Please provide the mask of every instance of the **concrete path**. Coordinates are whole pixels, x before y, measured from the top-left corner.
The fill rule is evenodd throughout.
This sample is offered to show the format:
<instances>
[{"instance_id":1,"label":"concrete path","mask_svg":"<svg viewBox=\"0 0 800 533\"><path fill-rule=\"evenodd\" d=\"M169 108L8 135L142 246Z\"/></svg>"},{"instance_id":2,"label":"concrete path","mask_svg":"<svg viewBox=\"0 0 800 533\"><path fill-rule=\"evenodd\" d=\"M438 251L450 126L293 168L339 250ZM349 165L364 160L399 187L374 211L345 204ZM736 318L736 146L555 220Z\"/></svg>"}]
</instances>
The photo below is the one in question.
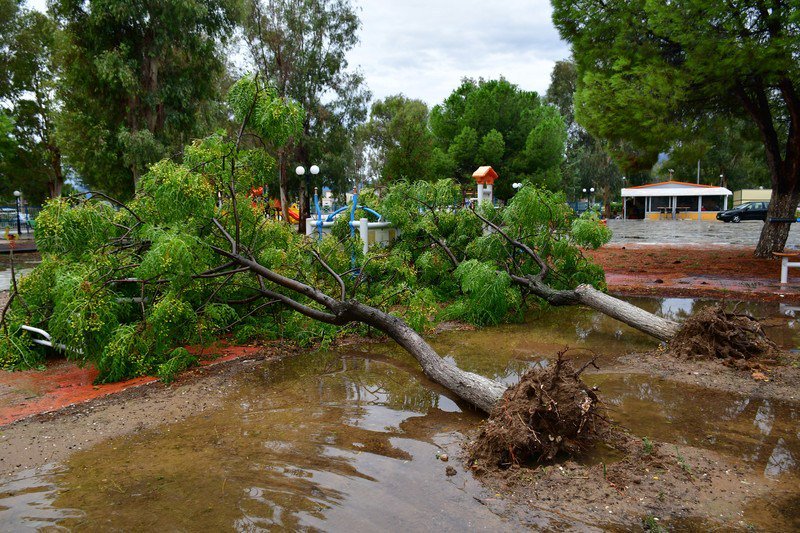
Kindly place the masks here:
<instances>
[{"instance_id":1,"label":"concrete path","mask_svg":"<svg viewBox=\"0 0 800 533\"><path fill-rule=\"evenodd\" d=\"M762 221L745 221L737 224L719 222L668 220L608 220L607 225L613 231L612 243L664 244L699 245L707 244L745 246L756 247L763 225ZM800 248L800 224L792 224L786 248Z\"/></svg>"}]
</instances>

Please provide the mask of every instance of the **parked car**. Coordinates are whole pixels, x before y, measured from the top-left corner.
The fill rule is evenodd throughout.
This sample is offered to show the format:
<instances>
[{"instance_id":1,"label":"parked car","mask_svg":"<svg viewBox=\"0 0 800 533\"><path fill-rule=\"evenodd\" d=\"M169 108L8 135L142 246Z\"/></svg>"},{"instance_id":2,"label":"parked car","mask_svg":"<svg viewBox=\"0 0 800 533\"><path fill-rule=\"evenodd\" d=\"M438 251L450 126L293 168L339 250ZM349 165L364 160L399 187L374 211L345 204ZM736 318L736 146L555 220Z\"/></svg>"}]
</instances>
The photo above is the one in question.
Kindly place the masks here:
<instances>
[{"instance_id":1,"label":"parked car","mask_svg":"<svg viewBox=\"0 0 800 533\"><path fill-rule=\"evenodd\" d=\"M730 222L737 223L743 220L755 220L766 221L769 202L749 202L729 210L719 212L715 218L724 222Z\"/></svg>"}]
</instances>

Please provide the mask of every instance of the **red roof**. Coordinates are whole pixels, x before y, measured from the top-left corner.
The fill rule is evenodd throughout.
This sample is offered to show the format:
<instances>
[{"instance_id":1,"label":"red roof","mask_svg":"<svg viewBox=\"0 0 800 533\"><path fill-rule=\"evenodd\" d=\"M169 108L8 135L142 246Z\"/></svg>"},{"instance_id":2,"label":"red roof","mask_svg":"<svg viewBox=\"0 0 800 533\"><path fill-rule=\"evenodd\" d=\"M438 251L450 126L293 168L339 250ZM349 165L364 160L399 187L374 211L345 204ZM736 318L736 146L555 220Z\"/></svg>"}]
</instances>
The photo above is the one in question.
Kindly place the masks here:
<instances>
[{"instance_id":1,"label":"red roof","mask_svg":"<svg viewBox=\"0 0 800 533\"><path fill-rule=\"evenodd\" d=\"M631 189L635 189L646 188L664 185L670 185L670 184L686 186L705 188L715 188L718 186L684 182L671 180L669 181L661 182L629 187L626 188Z\"/></svg>"},{"instance_id":2,"label":"red roof","mask_svg":"<svg viewBox=\"0 0 800 533\"><path fill-rule=\"evenodd\" d=\"M495 180L500 176L495 172L491 166L481 166L473 173L472 177L480 184L493 184Z\"/></svg>"}]
</instances>

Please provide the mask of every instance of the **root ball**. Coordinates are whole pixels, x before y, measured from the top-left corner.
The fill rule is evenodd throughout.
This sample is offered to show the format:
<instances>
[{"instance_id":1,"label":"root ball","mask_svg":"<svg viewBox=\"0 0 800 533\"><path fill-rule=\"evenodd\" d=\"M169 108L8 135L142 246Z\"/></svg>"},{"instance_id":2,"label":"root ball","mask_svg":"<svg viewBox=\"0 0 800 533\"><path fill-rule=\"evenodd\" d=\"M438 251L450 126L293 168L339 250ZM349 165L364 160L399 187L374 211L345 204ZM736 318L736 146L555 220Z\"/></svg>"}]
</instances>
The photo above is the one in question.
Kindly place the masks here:
<instances>
[{"instance_id":1,"label":"root ball","mask_svg":"<svg viewBox=\"0 0 800 533\"><path fill-rule=\"evenodd\" d=\"M483 426L475 442L469 446L468 451L473 463L477 462L482 465L507 467L532 460L543 461L553 459L560 451L574 456L587 448L594 439L600 424L604 421L597 395L579 378L583 369L577 370L560 355L555 364L544 369L534 369L523 375L519 383L507 390Z\"/></svg>"},{"instance_id":2,"label":"root ball","mask_svg":"<svg viewBox=\"0 0 800 533\"><path fill-rule=\"evenodd\" d=\"M779 348L766 335L759 321L750 316L725 311L721 305L715 305L703 309L686 320L677 334L668 344L668 350L675 356L686 359L722 359L727 364L738 367L753 365L756 360L775 357L780 353Z\"/></svg>"}]
</instances>

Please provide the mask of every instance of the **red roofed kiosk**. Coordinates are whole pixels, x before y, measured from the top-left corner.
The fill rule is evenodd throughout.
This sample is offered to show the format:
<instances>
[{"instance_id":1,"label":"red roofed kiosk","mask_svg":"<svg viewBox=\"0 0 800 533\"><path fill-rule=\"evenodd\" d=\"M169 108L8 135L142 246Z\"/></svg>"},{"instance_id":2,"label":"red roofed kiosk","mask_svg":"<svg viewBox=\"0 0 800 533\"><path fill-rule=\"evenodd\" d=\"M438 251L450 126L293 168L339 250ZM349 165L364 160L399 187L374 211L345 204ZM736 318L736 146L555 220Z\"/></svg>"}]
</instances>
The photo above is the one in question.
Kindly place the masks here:
<instances>
[{"instance_id":1,"label":"red roofed kiosk","mask_svg":"<svg viewBox=\"0 0 800 533\"><path fill-rule=\"evenodd\" d=\"M477 202L479 203L485 201L493 202L493 183L498 177L498 175L491 166L481 166L474 172L472 176L477 182Z\"/></svg>"}]
</instances>

